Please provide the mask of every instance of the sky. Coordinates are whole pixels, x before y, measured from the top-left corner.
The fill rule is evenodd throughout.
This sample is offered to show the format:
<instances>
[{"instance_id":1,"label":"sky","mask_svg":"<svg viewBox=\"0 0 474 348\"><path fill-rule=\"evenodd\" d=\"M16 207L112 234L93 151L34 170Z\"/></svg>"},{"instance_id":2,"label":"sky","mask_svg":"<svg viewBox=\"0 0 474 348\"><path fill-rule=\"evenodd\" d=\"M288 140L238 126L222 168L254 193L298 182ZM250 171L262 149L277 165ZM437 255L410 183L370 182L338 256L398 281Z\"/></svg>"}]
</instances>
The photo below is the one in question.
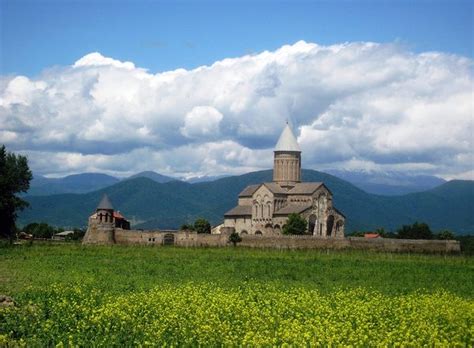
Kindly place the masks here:
<instances>
[{"instance_id":1,"label":"sky","mask_svg":"<svg viewBox=\"0 0 474 348\"><path fill-rule=\"evenodd\" d=\"M144 170L185 177L238 174L272 167L272 149L288 119L303 150L303 167L319 170L336 169L404 172L474 180L473 5L470 1L145 1L0 1L0 142L10 150L27 155L33 171L40 175L59 176L83 172L100 172L123 177Z\"/></svg>"}]
</instances>

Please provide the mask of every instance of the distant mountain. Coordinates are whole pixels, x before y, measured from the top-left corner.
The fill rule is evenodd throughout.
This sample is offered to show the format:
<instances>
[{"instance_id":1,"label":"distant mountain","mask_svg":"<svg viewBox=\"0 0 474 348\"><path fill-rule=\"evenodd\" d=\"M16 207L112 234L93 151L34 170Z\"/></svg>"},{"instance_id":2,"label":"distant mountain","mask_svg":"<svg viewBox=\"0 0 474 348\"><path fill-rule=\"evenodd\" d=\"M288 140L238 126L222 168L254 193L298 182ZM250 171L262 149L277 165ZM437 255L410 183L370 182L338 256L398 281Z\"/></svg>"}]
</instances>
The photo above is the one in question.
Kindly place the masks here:
<instances>
[{"instance_id":1,"label":"distant mountain","mask_svg":"<svg viewBox=\"0 0 474 348\"><path fill-rule=\"evenodd\" d=\"M181 180L189 183L193 183L208 182L215 181L222 178L228 177L230 175L222 175L218 176L210 176L192 177L187 179L183 179Z\"/></svg>"},{"instance_id":2,"label":"distant mountain","mask_svg":"<svg viewBox=\"0 0 474 348\"><path fill-rule=\"evenodd\" d=\"M138 173L129 177L129 178L126 179L142 178L140 177L148 178L158 183L167 183L167 182L179 180L179 179L167 176L157 173L153 171L144 171L139 173Z\"/></svg>"},{"instance_id":3,"label":"distant mountain","mask_svg":"<svg viewBox=\"0 0 474 348\"><path fill-rule=\"evenodd\" d=\"M178 228L181 224L193 221L198 217L206 217L214 225L222 222L224 213L237 204L237 194L248 185L272 180L272 170L267 170L219 179L215 181L192 184L176 181L161 184L147 178L138 178L126 180L100 190L84 194L65 194L39 197L31 196L26 197L32 207L21 213L19 222L24 224L35 221L43 221L59 226L69 227L86 225L88 217L95 209L104 192L108 194L116 208L130 219L135 228ZM434 231L449 229L460 234L474 233L474 181L451 181L429 191L399 196L383 196L366 193L348 182L331 175L311 170L303 170L303 181L323 181L333 193L335 206L344 213L347 218L346 231L361 230L373 230L380 227L393 231L404 224L410 224L416 221L427 222Z\"/></svg>"},{"instance_id":4,"label":"distant mountain","mask_svg":"<svg viewBox=\"0 0 474 348\"><path fill-rule=\"evenodd\" d=\"M48 178L34 174L34 177L30 184L30 188L27 193L27 195L46 195L66 193L85 193L93 191L115 184L120 181L119 179L105 174L95 173L85 173L81 174L72 175L61 178Z\"/></svg>"},{"instance_id":5,"label":"distant mountain","mask_svg":"<svg viewBox=\"0 0 474 348\"><path fill-rule=\"evenodd\" d=\"M386 172L372 171L359 171L337 170L328 170L327 172L333 175L349 182L369 193L384 195L402 195L410 193L426 191L447 182L443 179L438 177L426 175L411 175L399 172L391 171Z\"/></svg>"}]
</instances>

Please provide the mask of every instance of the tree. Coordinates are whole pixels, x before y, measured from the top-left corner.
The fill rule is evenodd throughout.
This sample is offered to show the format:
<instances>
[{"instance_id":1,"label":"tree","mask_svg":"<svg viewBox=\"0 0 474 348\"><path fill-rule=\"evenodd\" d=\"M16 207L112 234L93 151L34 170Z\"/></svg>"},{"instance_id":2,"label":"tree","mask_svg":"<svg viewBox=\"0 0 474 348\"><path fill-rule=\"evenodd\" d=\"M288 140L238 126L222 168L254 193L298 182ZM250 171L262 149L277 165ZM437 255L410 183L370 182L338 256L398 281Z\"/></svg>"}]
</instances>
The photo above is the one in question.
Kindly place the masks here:
<instances>
[{"instance_id":1,"label":"tree","mask_svg":"<svg viewBox=\"0 0 474 348\"><path fill-rule=\"evenodd\" d=\"M33 235L34 238L44 238L48 239L52 237L52 236L57 233L61 231L60 230L56 230L53 226L51 226L46 223L42 222L43 223L31 223L24 227L23 231L29 234Z\"/></svg>"},{"instance_id":2,"label":"tree","mask_svg":"<svg viewBox=\"0 0 474 348\"><path fill-rule=\"evenodd\" d=\"M30 181L33 177L28 165L26 156L17 155L7 152L4 144L0 149L0 237L5 238L9 238L12 242L16 229L15 222L17 217L17 213L29 205L26 201L16 196L16 193L25 192L29 189Z\"/></svg>"},{"instance_id":3,"label":"tree","mask_svg":"<svg viewBox=\"0 0 474 348\"><path fill-rule=\"evenodd\" d=\"M298 214L294 213L291 214L289 214L288 220L285 226L283 226L282 233L286 235L301 235L305 234L307 227L307 221Z\"/></svg>"},{"instance_id":4,"label":"tree","mask_svg":"<svg viewBox=\"0 0 474 348\"><path fill-rule=\"evenodd\" d=\"M186 223L181 225L180 230L184 231L188 230L189 231L194 231L194 225L192 224L188 224Z\"/></svg>"},{"instance_id":5,"label":"tree","mask_svg":"<svg viewBox=\"0 0 474 348\"><path fill-rule=\"evenodd\" d=\"M397 231L398 238L403 239L432 239L433 235L429 227L426 223L420 223L416 222L412 225L403 225L402 228Z\"/></svg>"},{"instance_id":6,"label":"tree","mask_svg":"<svg viewBox=\"0 0 474 348\"><path fill-rule=\"evenodd\" d=\"M449 230L445 230L440 232L435 236L436 239L441 240L453 240L455 239L455 235L450 231Z\"/></svg>"},{"instance_id":7,"label":"tree","mask_svg":"<svg viewBox=\"0 0 474 348\"><path fill-rule=\"evenodd\" d=\"M238 242L239 244L242 240L241 236L236 232L234 230L229 236L229 242L231 242L235 248L236 244L237 245Z\"/></svg>"},{"instance_id":8,"label":"tree","mask_svg":"<svg viewBox=\"0 0 474 348\"><path fill-rule=\"evenodd\" d=\"M198 233L206 233L210 234L211 232L211 226L208 220L207 220L203 218L199 218L195 221L194 226L194 230Z\"/></svg>"}]
</instances>

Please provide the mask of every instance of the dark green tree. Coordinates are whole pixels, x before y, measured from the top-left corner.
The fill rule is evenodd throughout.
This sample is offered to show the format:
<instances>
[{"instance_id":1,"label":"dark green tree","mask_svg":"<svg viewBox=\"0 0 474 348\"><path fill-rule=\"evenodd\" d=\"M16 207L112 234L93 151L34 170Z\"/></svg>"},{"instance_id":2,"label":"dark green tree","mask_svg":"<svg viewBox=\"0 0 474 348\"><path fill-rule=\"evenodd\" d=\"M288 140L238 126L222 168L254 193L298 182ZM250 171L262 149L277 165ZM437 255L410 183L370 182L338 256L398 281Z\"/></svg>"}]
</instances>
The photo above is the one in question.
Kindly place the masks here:
<instances>
[{"instance_id":1,"label":"dark green tree","mask_svg":"<svg viewBox=\"0 0 474 348\"><path fill-rule=\"evenodd\" d=\"M194 230L198 233L211 233L211 226L208 220L207 220L203 218L199 218L195 221L194 226Z\"/></svg>"},{"instance_id":2,"label":"dark green tree","mask_svg":"<svg viewBox=\"0 0 474 348\"><path fill-rule=\"evenodd\" d=\"M444 230L435 235L435 238L439 240L453 240L455 239L455 235L450 231L448 230Z\"/></svg>"},{"instance_id":3,"label":"dark green tree","mask_svg":"<svg viewBox=\"0 0 474 348\"><path fill-rule=\"evenodd\" d=\"M295 213L293 213L288 215L288 220L285 226L283 226L282 233L286 235L302 235L306 233L307 225L307 224L306 220L299 215Z\"/></svg>"},{"instance_id":4,"label":"dark green tree","mask_svg":"<svg viewBox=\"0 0 474 348\"><path fill-rule=\"evenodd\" d=\"M31 223L24 227L23 231L29 234L33 235L34 238L44 238L48 239L50 238L56 233L60 232L61 229L56 230L53 226L51 226L46 223L42 222L43 223Z\"/></svg>"},{"instance_id":5,"label":"dark green tree","mask_svg":"<svg viewBox=\"0 0 474 348\"><path fill-rule=\"evenodd\" d=\"M403 239L433 239L433 234L429 227L426 223L420 223L416 222L412 225L403 225L401 229L397 230L397 234L398 238Z\"/></svg>"},{"instance_id":6,"label":"dark green tree","mask_svg":"<svg viewBox=\"0 0 474 348\"><path fill-rule=\"evenodd\" d=\"M16 196L17 193L25 192L29 189L30 181L32 178L32 174L28 166L27 157L8 152L3 144L0 148L0 238L9 238L12 242L15 235L16 228L15 223L17 217L17 213L28 206L28 202Z\"/></svg>"},{"instance_id":7,"label":"dark green tree","mask_svg":"<svg viewBox=\"0 0 474 348\"><path fill-rule=\"evenodd\" d=\"M234 248L237 244L238 242L239 244L242 240L241 236L236 232L234 230L229 236L229 242L233 244Z\"/></svg>"},{"instance_id":8,"label":"dark green tree","mask_svg":"<svg viewBox=\"0 0 474 348\"><path fill-rule=\"evenodd\" d=\"M194 225L192 224L188 224L186 223L181 225L180 230L184 231L186 230L190 231L194 231Z\"/></svg>"}]
</instances>

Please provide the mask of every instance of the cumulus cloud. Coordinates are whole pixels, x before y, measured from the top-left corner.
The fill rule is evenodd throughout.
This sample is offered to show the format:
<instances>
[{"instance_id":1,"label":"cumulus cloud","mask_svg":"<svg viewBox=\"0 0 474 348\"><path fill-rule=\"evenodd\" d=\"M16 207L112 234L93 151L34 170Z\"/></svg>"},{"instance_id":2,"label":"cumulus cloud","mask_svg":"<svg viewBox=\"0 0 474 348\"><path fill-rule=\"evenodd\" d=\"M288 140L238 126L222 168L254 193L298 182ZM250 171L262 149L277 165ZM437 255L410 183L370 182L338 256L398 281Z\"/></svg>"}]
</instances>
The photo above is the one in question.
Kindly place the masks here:
<instances>
[{"instance_id":1,"label":"cumulus cloud","mask_svg":"<svg viewBox=\"0 0 474 348\"><path fill-rule=\"evenodd\" d=\"M219 111L214 108L210 106L195 106L191 111L187 113L184 119L184 126L180 128L181 134L189 138L199 138L203 137L210 138L216 138L219 134L219 124L223 118L223 116Z\"/></svg>"},{"instance_id":2,"label":"cumulus cloud","mask_svg":"<svg viewBox=\"0 0 474 348\"><path fill-rule=\"evenodd\" d=\"M152 169L165 174L202 175L230 174L272 167L272 149L287 119L292 123L303 151L304 167L315 168L394 169L456 178L463 177L472 178L474 145L473 74L471 59L441 52L413 53L397 45L360 42L323 46L301 41L275 50L220 61L191 70L181 69L154 74L129 62L122 62L95 52L82 57L70 66L46 70L38 77L13 76L0 78L0 141L13 150L28 154L34 170L46 174L98 171L126 175L133 172Z\"/></svg>"}]
</instances>

